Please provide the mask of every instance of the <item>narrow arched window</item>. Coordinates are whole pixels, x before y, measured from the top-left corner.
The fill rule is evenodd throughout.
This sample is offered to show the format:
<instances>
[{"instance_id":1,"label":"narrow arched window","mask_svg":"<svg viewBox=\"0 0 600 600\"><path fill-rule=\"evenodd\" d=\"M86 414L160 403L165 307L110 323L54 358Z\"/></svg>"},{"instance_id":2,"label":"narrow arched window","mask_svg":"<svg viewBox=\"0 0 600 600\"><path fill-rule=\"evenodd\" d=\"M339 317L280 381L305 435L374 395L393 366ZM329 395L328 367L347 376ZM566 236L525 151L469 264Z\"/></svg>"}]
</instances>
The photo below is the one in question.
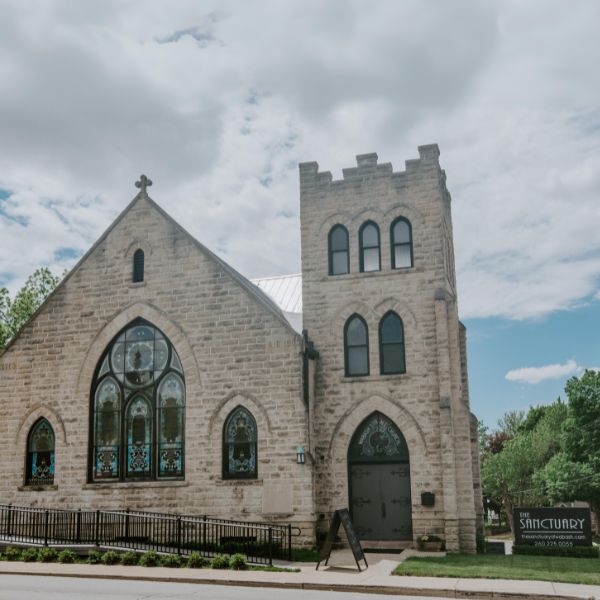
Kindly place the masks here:
<instances>
[{"instance_id":1,"label":"narrow arched window","mask_svg":"<svg viewBox=\"0 0 600 600\"><path fill-rule=\"evenodd\" d=\"M373 221L368 221L362 225L359 232L360 254L360 271L364 272L381 270L380 251L380 235L378 226Z\"/></svg>"},{"instance_id":2,"label":"narrow arched window","mask_svg":"<svg viewBox=\"0 0 600 600\"><path fill-rule=\"evenodd\" d=\"M400 317L394 312L390 310L381 320L379 326L380 366L380 374L397 374L406 372L404 334L403 323Z\"/></svg>"},{"instance_id":3,"label":"narrow arched window","mask_svg":"<svg viewBox=\"0 0 600 600\"><path fill-rule=\"evenodd\" d=\"M256 423L251 413L241 406L240 406L233 410L225 422L223 434L223 479L248 479L257 477L257 430Z\"/></svg>"},{"instance_id":4,"label":"narrow arched window","mask_svg":"<svg viewBox=\"0 0 600 600\"><path fill-rule=\"evenodd\" d=\"M329 231L328 242L329 264L329 275L339 275L349 273L349 243L348 232L344 226L340 225L336 225Z\"/></svg>"},{"instance_id":5,"label":"narrow arched window","mask_svg":"<svg viewBox=\"0 0 600 600\"><path fill-rule=\"evenodd\" d=\"M133 256L133 282L142 282L144 279L144 251L141 249L137 249Z\"/></svg>"},{"instance_id":6,"label":"narrow arched window","mask_svg":"<svg viewBox=\"0 0 600 600\"><path fill-rule=\"evenodd\" d=\"M345 376L354 376L369 375L368 330L367 325L363 318L358 315L353 315L347 320L344 329Z\"/></svg>"},{"instance_id":7,"label":"narrow arched window","mask_svg":"<svg viewBox=\"0 0 600 600\"><path fill-rule=\"evenodd\" d=\"M55 439L54 432L50 424L46 419L42 418L37 421L30 430L27 443L27 464L26 483L31 486L50 485L54 484L55 464Z\"/></svg>"},{"instance_id":8,"label":"narrow arched window","mask_svg":"<svg viewBox=\"0 0 600 600\"><path fill-rule=\"evenodd\" d=\"M148 477L151 473L152 454L151 450L152 444L152 411L148 401L144 396L139 395L130 402L127 411L127 422L126 426L127 446L127 454L126 473L128 477Z\"/></svg>"},{"instance_id":9,"label":"narrow arched window","mask_svg":"<svg viewBox=\"0 0 600 600\"><path fill-rule=\"evenodd\" d=\"M392 268L396 269L403 268L408 268L413 266L413 255L412 232L412 228L410 223L406 218L400 217L393 222L391 229L391 244Z\"/></svg>"},{"instance_id":10,"label":"narrow arched window","mask_svg":"<svg viewBox=\"0 0 600 600\"><path fill-rule=\"evenodd\" d=\"M172 373L163 379L158 390L159 426L159 476L183 476L184 424L185 389L181 379L177 374Z\"/></svg>"}]
</instances>

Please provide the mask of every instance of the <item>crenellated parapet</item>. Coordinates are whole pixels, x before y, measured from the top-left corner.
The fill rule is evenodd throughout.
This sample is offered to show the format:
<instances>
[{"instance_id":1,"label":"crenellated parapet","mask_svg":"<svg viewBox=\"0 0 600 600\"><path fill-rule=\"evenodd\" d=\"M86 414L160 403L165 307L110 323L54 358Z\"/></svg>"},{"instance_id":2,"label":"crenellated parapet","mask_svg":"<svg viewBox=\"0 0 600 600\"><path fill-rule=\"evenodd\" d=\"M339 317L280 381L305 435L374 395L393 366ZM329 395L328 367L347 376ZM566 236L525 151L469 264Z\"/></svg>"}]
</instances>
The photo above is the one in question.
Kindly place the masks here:
<instances>
[{"instance_id":1,"label":"crenellated parapet","mask_svg":"<svg viewBox=\"0 0 600 600\"><path fill-rule=\"evenodd\" d=\"M299 163L301 193L303 190L353 185L379 178L390 178L396 185L401 186L412 176L418 176L426 171L429 175L432 169L436 170L445 183L445 176L439 165L439 158L440 152L437 144L418 146L419 158L405 160L405 171L394 171L390 162L378 164L378 153L361 154L356 156L356 166L342 169L343 179L339 180L334 180L330 171L320 172L318 162L311 162Z\"/></svg>"}]
</instances>

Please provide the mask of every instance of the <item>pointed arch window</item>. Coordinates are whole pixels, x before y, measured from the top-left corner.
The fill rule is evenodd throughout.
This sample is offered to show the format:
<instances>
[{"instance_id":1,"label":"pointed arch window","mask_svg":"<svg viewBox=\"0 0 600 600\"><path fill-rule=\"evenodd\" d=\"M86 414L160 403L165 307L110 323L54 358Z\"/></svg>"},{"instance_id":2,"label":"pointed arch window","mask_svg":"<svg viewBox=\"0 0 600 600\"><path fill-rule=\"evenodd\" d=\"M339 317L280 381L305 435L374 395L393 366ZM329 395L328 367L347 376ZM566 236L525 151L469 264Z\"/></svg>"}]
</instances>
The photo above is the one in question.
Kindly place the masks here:
<instances>
[{"instance_id":1,"label":"pointed arch window","mask_svg":"<svg viewBox=\"0 0 600 600\"><path fill-rule=\"evenodd\" d=\"M380 233L379 228L373 221L368 221L361 226L359 231L360 255L360 272L378 271L381 270L380 248Z\"/></svg>"},{"instance_id":2,"label":"pointed arch window","mask_svg":"<svg viewBox=\"0 0 600 600\"><path fill-rule=\"evenodd\" d=\"M344 330L345 376L363 376L369 374L368 327L362 316L354 314L346 322Z\"/></svg>"},{"instance_id":3,"label":"pointed arch window","mask_svg":"<svg viewBox=\"0 0 600 600\"><path fill-rule=\"evenodd\" d=\"M394 311L388 311L381 320L379 326L380 368L380 374L400 374L406 372L405 355L404 329L402 320Z\"/></svg>"},{"instance_id":4,"label":"pointed arch window","mask_svg":"<svg viewBox=\"0 0 600 600\"><path fill-rule=\"evenodd\" d=\"M403 217L399 217L392 223L391 230L391 243L392 269L409 268L413 266L413 252L412 227L409 221Z\"/></svg>"},{"instance_id":5,"label":"pointed arch window","mask_svg":"<svg viewBox=\"0 0 600 600\"><path fill-rule=\"evenodd\" d=\"M27 443L27 458L26 485L33 486L51 485L54 483L55 465L55 437L53 429L48 421L44 418L37 421L32 427L29 433Z\"/></svg>"},{"instance_id":6,"label":"pointed arch window","mask_svg":"<svg viewBox=\"0 0 600 600\"><path fill-rule=\"evenodd\" d=\"M144 252L142 249L137 249L133 256L133 276L132 281L135 283L144 281L144 259L145 261Z\"/></svg>"},{"instance_id":7,"label":"pointed arch window","mask_svg":"<svg viewBox=\"0 0 600 600\"><path fill-rule=\"evenodd\" d=\"M223 479L249 479L257 477L257 431L256 422L250 412L240 405L231 412L224 424L223 443Z\"/></svg>"},{"instance_id":8,"label":"pointed arch window","mask_svg":"<svg viewBox=\"0 0 600 600\"><path fill-rule=\"evenodd\" d=\"M163 333L146 321L137 319L117 335L109 345L100 359L92 387L90 418L90 450L89 481L118 481L144 479L182 478L184 474L185 380L181 362L175 349Z\"/></svg>"},{"instance_id":9,"label":"pointed arch window","mask_svg":"<svg viewBox=\"0 0 600 600\"><path fill-rule=\"evenodd\" d=\"M329 275L339 275L349 273L349 239L347 230L344 226L337 224L330 230L328 238L329 270Z\"/></svg>"}]
</instances>

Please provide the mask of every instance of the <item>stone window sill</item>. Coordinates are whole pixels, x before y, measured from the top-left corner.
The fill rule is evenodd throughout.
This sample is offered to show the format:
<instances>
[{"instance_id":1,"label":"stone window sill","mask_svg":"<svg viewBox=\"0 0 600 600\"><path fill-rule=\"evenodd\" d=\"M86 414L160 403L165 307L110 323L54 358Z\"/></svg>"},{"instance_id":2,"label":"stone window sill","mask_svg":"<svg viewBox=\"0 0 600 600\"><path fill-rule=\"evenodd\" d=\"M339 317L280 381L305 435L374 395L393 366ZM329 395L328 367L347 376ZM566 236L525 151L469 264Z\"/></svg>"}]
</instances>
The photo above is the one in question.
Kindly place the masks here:
<instances>
[{"instance_id":1,"label":"stone window sill","mask_svg":"<svg viewBox=\"0 0 600 600\"><path fill-rule=\"evenodd\" d=\"M379 271L359 272L354 272L338 275L325 275L320 281L331 281L331 282L347 280L352 280L375 277L387 276L393 274L405 274L417 272L422 272L423 268L413 267L403 267L405 268L392 269L390 268Z\"/></svg>"},{"instance_id":2,"label":"stone window sill","mask_svg":"<svg viewBox=\"0 0 600 600\"><path fill-rule=\"evenodd\" d=\"M28 485L20 486L16 489L20 492L34 492L53 491L58 490L58 485L50 485L32 486Z\"/></svg>"},{"instance_id":3,"label":"stone window sill","mask_svg":"<svg viewBox=\"0 0 600 600\"><path fill-rule=\"evenodd\" d=\"M340 378L341 383L378 382L408 380L412 377L405 373L401 374L391 374L385 375L377 374L366 376L344 376Z\"/></svg>"},{"instance_id":4,"label":"stone window sill","mask_svg":"<svg viewBox=\"0 0 600 600\"><path fill-rule=\"evenodd\" d=\"M129 288L137 288L146 286L146 280L139 282L130 282L129 284Z\"/></svg>"},{"instance_id":5,"label":"stone window sill","mask_svg":"<svg viewBox=\"0 0 600 600\"><path fill-rule=\"evenodd\" d=\"M97 482L87 483L82 486L82 490L111 489L131 489L142 488L146 489L151 488L162 488L185 487L189 486L189 482L181 480L169 480L165 481L131 481Z\"/></svg>"},{"instance_id":6,"label":"stone window sill","mask_svg":"<svg viewBox=\"0 0 600 600\"><path fill-rule=\"evenodd\" d=\"M264 481L260 478L257 479L219 479L215 481L215 485L220 486L262 486Z\"/></svg>"}]
</instances>

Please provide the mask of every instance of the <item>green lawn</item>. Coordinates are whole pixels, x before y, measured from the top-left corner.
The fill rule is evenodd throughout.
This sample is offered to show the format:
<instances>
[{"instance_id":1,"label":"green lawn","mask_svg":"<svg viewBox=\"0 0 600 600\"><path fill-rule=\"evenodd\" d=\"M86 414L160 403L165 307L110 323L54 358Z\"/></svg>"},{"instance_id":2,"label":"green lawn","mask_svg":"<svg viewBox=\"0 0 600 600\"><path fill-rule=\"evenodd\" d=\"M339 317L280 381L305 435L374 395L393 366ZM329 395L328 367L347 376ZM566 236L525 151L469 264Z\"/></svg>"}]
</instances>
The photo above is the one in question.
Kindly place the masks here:
<instances>
[{"instance_id":1,"label":"green lawn","mask_svg":"<svg viewBox=\"0 0 600 600\"><path fill-rule=\"evenodd\" d=\"M408 559L394 570L395 575L480 578L496 578L538 580L570 583L593 584L600 584L600 559L513 555L449 555L445 557L413 557Z\"/></svg>"}]
</instances>

